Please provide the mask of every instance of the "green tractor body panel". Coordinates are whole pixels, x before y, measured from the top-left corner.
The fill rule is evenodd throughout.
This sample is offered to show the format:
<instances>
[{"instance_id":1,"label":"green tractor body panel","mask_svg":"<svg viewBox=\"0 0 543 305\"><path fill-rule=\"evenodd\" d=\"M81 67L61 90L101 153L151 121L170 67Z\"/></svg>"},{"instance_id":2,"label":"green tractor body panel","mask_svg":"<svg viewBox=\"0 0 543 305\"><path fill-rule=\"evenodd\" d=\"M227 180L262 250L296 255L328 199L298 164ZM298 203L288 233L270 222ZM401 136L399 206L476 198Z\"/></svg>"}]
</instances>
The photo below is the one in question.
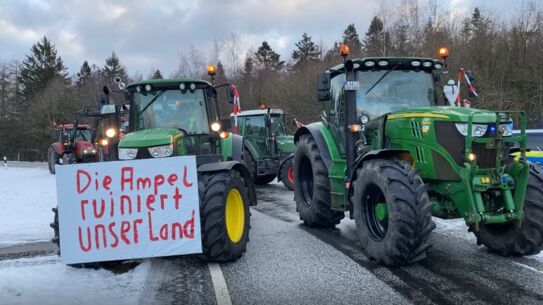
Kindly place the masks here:
<instances>
[{"instance_id":1,"label":"green tractor body panel","mask_svg":"<svg viewBox=\"0 0 543 305\"><path fill-rule=\"evenodd\" d=\"M285 154L289 154L294 152L295 148L294 139L292 135L280 135L275 137L278 149L280 151Z\"/></svg>"},{"instance_id":2,"label":"green tractor body panel","mask_svg":"<svg viewBox=\"0 0 543 305\"><path fill-rule=\"evenodd\" d=\"M527 186L530 162L526 160L526 115L522 112L489 111L470 108L439 106L435 85L438 70L443 64L439 61L421 58L360 58L351 61L359 66L354 68L360 87L346 89L344 66L340 65L326 71L331 77L328 97L329 105L322 122L312 123L301 128L296 132L295 141L304 133L311 133L317 144L326 165L330 182L331 201L330 208L338 211L353 210L347 194L351 194L353 190L351 183L356 177L356 168L363 167L365 161L377 158L395 158L407 160L419 171L419 175L428 186L434 216L445 218L463 217L468 225L508 223L522 220L524 199ZM356 124L362 125L362 131L345 132L345 115L343 107L347 90L356 91ZM417 105L409 100L410 88L419 85L428 86L427 101ZM348 136L352 136L353 149L355 156L350 171L346 166L345 144ZM367 61L378 62L386 59L395 68L372 69L362 68ZM410 62L415 61L432 63L426 69L411 67ZM520 130L519 134L511 134L514 125ZM360 124L363 114L368 116L367 122ZM516 150L521 158L511 156ZM364 84L364 76L372 79ZM405 84L405 88L395 88L393 84L401 86ZM420 82L409 82L418 77ZM376 72L380 73L375 77L370 74ZM381 97L391 95L389 99ZM385 109L379 113L379 107Z\"/></svg>"}]
</instances>

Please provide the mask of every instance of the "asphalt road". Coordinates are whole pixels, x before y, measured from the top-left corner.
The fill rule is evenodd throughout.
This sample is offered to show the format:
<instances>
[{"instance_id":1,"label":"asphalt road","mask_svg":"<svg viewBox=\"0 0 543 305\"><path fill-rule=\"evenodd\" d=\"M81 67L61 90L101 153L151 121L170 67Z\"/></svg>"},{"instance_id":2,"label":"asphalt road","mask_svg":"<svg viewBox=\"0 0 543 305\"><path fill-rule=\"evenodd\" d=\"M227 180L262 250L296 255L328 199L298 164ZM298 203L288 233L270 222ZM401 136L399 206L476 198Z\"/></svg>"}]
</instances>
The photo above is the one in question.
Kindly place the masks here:
<instances>
[{"instance_id":1,"label":"asphalt road","mask_svg":"<svg viewBox=\"0 0 543 305\"><path fill-rule=\"evenodd\" d=\"M247 252L238 262L221 265L232 304L455 304L543 304L543 262L528 258L504 258L488 253L484 247L464 238L457 237L441 229L430 238L433 244L426 260L408 267L389 268L376 265L368 260L362 253L356 237L354 221L347 218L335 229L316 229L307 227L300 222L292 199L293 194L277 183L258 188L259 204L252 209L252 229ZM183 259L157 260L156 266L163 269L164 284L153 292L149 299L165 304L216 304L207 265L192 256ZM187 285L189 277L195 284Z\"/></svg>"},{"instance_id":2,"label":"asphalt road","mask_svg":"<svg viewBox=\"0 0 543 305\"><path fill-rule=\"evenodd\" d=\"M280 184L271 184L258 188L259 204L252 209L250 240L246 254L237 262L219 265L227 288L226 293L232 304L393 304L543 304L543 262L530 258L504 258L488 253L483 246L477 246L475 242L439 226L430 238L434 246L429 250L427 259L412 266L392 268L382 267L371 262L363 255L357 240L354 221L346 217L336 229L314 229L302 224L295 209L292 192L288 191ZM217 304L216 289L208 264L194 256L151 259L152 271L149 275L151 284L144 287L140 304ZM24 256L42 255L55 250L48 242L0 249L0 260Z\"/></svg>"}]
</instances>

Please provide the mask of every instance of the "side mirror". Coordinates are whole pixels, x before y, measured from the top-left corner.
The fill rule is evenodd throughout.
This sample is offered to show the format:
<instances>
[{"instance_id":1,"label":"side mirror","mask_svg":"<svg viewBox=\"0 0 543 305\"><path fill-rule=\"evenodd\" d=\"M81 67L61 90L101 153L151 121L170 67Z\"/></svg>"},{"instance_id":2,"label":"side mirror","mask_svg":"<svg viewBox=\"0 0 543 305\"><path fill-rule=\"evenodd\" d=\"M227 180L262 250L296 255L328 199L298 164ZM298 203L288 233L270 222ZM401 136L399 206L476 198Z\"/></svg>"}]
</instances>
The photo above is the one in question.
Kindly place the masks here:
<instances>
[{"instance_id":1,"label":"side mirror","mask_svg":"<svg viewBox=\"0 0 543 305\"><path fill-rule=\"evenodd\" d=\"M330 90L331 86L330 81L331 81L330 74L325 72L321 72L323 73L319 73L318 77L317 92L318 101L326 101L330 100Z\"/></svg>"},{"instance_id":2,"label":"side mirror","mask_svg":"<svg viewBox=\"0 0 543 305\"><path fill-rule=\"evenodd\" d=\"M233 104L234 102L235 93L234 90L232 86L229 86L228 95L227 93L228 99L228 103Z\"/></svg>"}]
</instances>

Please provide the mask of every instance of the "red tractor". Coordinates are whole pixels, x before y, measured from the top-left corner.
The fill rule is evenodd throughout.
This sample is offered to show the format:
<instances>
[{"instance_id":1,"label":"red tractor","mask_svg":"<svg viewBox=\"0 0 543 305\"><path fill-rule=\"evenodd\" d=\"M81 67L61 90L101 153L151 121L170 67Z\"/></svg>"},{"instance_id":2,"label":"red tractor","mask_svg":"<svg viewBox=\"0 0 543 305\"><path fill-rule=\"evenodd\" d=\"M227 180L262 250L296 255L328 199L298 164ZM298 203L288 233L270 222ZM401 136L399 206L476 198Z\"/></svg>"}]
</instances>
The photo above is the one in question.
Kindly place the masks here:
<instances>
[{"instance_id":1,"label":"red tractor","mask_svg":"<svg viewBox=\"0 0 543 305\"><path fill-rule=\"evenodd\" d=\"M56 126L54 133L54 137L57 141L51 144L48 150L48 160L49 170L51 174L55 174L55 164L65 164L96 161L96 150L91 140L91 133L92 129L90 125L77 125L76 130L73 124L64 124Z\"/></svg>"}]
</instances>

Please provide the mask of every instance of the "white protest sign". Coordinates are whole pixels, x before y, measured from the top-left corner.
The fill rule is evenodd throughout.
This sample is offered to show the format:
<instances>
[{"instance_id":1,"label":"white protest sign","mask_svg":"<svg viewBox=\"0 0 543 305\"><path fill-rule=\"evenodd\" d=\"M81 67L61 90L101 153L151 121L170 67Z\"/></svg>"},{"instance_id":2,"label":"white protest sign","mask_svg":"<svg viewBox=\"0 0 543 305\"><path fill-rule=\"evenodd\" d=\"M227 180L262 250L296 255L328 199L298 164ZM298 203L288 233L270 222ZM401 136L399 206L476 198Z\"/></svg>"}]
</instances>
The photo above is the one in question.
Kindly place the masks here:
<instances>
[{"instance_id":1,"label":"white protest sign","mask_svg":"<svg viewBox=\"0 0 543 305\"><path fill-rule=\"evenodd\" d=\"M196 160L194 156L82 164L56 166L56 172L61 259L63 263L70 264L198 253L202 252Z\"/></svg>"}]
</instances>

